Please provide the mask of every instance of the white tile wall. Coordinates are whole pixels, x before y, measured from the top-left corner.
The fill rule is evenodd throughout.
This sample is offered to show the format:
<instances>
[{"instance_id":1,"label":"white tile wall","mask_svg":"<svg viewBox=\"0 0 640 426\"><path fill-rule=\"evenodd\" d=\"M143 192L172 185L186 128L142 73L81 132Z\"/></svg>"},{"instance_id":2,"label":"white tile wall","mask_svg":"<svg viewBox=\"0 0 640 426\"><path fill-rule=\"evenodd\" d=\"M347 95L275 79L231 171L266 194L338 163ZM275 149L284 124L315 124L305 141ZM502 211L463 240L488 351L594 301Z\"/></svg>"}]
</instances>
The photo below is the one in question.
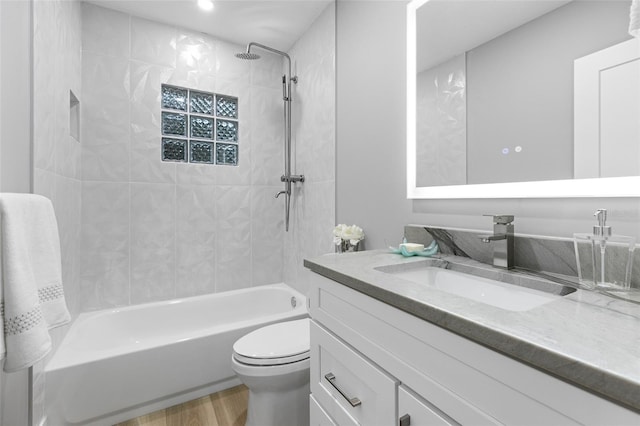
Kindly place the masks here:
<instances>
[{"instance_id":1,"label":"white tile wall","mask_svg":"<svg viewBox=\"0 0 640 426\"><path fill-rule=\"evenodd\" d=\"M81 106L82 124L81 128L82 148L82 179L92 181L129 182L129 156L130 146L129 123L130 74L129 61L125 58L109 56L83 51L82 60L83 99Z\"/></svg>"},{"instance_id":2,"label":"white tile wall","mask_svg":"<svg viewBox=\"0 0 640 426\"><path fill-rule=\"evenodd\" d=\"M135 17L131 17L131 59L143 62L175 68L177 56L177 28Z\"/></svg>"},{"instance_id":3,"label":"white tile wall","mask_svg":"<svg viewBox=\"0 0 640 426\"><path fill-rule=\"evenodd\" d=\"M295 85L293 115L295 134L293 174L305 174L306 182L296 186L292 200L290 231L285 238L284 258L285 266L285 281L306 294L308 287L303 259L334 251L332 232L335 222L335 4L330 4L319 17L313 25L289 52L294 64L294 72L299 78L299 83Z\"/></svg>"},{"instance_id":4,"label":"white tile wall","mask_svg":"<svg viewBox=\"0 0 640 426\"><path fill-rule=\"evenodd\" d=\"M176 213L176 186L171 184L145 183L132 183L129 202L130 208L130 226L131 244L130 259L131 271L130 275L131 303L134 304L166 299L175 298L175 279L176 263L175 259L177 218Z\"/></svg>"},{"instance_id":5,"label":"white tile wall","mask_svg":"<svg viewBox=\"0 0 640 426\"><path fill-rule=\"evenodd\" d=\"M81 261L81 290L80 295L82 312L106 307L128 305L130 298L130 281L129 277L130 265L130 184L125 182L105 182L85 181L82 185L82 220L80 257Z\"/></svg>"},{"instance_id":6,"label":"white tile wall","mask_svg":"<svg viewBox=\"0 0 640 426\"><path fill-rule=\"evenodd\" d=\"M84 54L89 53L100 54L105 56L120 57L130 57L130 16L119 12L97 7L83 7L82 14L83 23L82 32L82 50Z\"/></svg>"},{"instance_id":7,"label":"white tile wall","mask_svg":"<svg viewBox=\"0 0 640 426\"><path fill-rule=\"evenodd\" d=\"M216 254L216 220L217 188L213 185L177 185L177 204L176 215L179 219L176 224L176 296L178 297L215 292ZM203 168L211 169L211 167L201 166Z\"/></svg>"},{"instance_id":8,"label":"white tile wall","mask_svg":"<svg viewBox=\"0 0 640 426\"><path fill-rule=\"evenodd\" d=\"M281 86L277 88L256 87L252 92L250 118L255 131L252 140L252 162L251 167L252 183L259 185L280 185L280 177L283 173L284 167L283 153L284 145L284 134L282 90ZM263 158L270 158L274 161L264 162Z\"/></svg>"},{"instance_id":9,"label":"white tile wall","mask_svg":"<svg viewBox=\"0 0 640 426\"><path fill-rule=\"evenodd\" d=\"M217 186L217 198L216 256L216 291L223 291L252 286L252 269L247 265L252 265L251 236L251 186ZM264 227L273 225L263 222Z\"/></svg>"},{"instance_id":10,"label":"white tile wall","mask_svg":"<svg viewBox=\"0 0 640 426\"><path fill-rule=\"evenodd\" d=\"M80 142L70 135L69 114L70 90L81 100L81 83L80 72L81 42L80 38L81 14L79 1L34 1L34 192L46 196L52 200L60 229L64 284L69 306L74 315L78 313L79 266L77 259L77 252L79 248L81 199L80 170Z\"/></svg>"},{"instance_id":11,"label":"white tile wall","mask_svg":"<svg viewBox=\"0 0 640 426\"><path fill-rule=\"evenodd\" d=\"M260 61L243 61L235 57L244 47L198 33L130 16L83 3L83 110L84 124L82 158L83 186L81 300L82 309L87 310L194 295L284 281L284 201L273 197L283 187L279 179L283 171L283 104L281 94L282 59L265 51ZM240 138L239 167L167 163L160 160L160 87L163 83L235 96L239 99ZM294 127L301 127L295 137L315 147L306 154L308 165L319 159L331 170L313 173L312 182L333 182L333 160L324 159L333 156L333 109L333 10L328 10L301 41L298 50L321 47L321 51L305 52L304 90L297 88L294 110L308 104L308 112L294 118ZM313 215L329 216L332 227L333 210L333 206ZM310 109L317 95L324 106ZM303 126L301 120L317 121L316 113L323 121ZM314 69L328 60L330 64L319 71Z\"/></svg>"},{"instance_id":12,"label":"white tile wall","mask_svg":"<svg viewBox=\"0 0 640 426\"><path fill-rule=\"evenodd\" d=\"M81 7L78 1L49 0L35 0L33 4L33 55L34 59L33 80L33 136L34 192L45 196L52 200L56 214L60 236L62 263L62 276L67 304L73 317L80 313L80 264L79 259L81 211L81 142L70 136L70 90L82 103L81 80ZM39 424L44 415L44 388L43 361L34 366L33 389L33 414L34 424ZM52 331L54 351L66 333L66 326Z\"/></svg>"}]
</instances>

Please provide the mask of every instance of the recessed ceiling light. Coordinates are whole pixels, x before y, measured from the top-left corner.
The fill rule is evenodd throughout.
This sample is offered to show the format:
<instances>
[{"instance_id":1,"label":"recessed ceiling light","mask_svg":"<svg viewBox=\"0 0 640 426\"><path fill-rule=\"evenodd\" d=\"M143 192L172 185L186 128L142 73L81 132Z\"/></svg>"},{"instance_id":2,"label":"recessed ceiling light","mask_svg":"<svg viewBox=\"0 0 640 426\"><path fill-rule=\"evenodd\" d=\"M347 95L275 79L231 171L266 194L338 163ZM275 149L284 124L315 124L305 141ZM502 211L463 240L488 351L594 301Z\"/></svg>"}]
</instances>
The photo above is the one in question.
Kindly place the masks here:
<instances>
[{"instance_id":1,"label":"recessed ceiling light","mask_svg":"<svg viewBox=\"0 0 640 426\"><path fill-rule=\"evenodd\" d=\"M211 0L197 0L197 3L200 8L204 10L209 11L213 9L214 7L213 1Z\"/></svg>"}]
</instances>

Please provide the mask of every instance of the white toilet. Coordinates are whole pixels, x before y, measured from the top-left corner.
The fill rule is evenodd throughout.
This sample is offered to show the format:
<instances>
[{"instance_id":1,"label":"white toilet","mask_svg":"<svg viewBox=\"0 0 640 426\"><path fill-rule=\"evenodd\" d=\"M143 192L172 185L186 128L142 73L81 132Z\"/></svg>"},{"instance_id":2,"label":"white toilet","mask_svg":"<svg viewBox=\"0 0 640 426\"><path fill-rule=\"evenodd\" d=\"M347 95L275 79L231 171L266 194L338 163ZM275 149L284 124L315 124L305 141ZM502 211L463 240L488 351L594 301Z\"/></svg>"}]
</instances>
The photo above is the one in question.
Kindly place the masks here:
<instances>
[{"instance_id":1,"label":"white toilet","mask_svg":"<svg viewBox=\"0 0 640 426\"><path fill-rule=\"evenodd\" d=\"M309 393L310 343L309 318L266 326L247 334L234 343L232 360L233 368L239 378L249 389L248 412L246 426L305 426L309 424Z\"/></svg>"}]
</instances>

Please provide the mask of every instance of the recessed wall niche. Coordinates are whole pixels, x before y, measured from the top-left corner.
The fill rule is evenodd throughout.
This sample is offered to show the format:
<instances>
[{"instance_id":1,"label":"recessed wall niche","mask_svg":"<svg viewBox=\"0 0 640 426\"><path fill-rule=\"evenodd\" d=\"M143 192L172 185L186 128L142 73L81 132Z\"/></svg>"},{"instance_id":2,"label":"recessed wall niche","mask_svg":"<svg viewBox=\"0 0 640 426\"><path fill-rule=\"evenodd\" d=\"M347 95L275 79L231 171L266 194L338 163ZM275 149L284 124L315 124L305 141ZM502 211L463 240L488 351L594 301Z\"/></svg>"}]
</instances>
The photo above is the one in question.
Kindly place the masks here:
<instances>
[{"instance_id":1,"label":"recessed wall niche","mask_svg":"<svg viewBox=\"0 0 640 426\"><path fill-rule=\"evenodd\" d=\"M162 161L175 162L185 162L203 164L229 165L238 166L239 121L238 116L238 98L230 96L162 84L161 89L161 125Z\"/></svg>"}]
</instances>

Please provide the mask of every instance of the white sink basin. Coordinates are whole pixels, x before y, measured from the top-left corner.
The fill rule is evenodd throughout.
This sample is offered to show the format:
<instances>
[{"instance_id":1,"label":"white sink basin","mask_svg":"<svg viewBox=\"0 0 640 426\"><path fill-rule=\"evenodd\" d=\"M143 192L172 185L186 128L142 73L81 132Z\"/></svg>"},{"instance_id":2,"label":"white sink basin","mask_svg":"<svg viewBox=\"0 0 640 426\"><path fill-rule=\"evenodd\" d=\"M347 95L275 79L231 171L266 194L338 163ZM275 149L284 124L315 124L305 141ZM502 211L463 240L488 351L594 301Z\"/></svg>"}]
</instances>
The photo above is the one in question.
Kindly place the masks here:
<instances>
[{"instance_id":1,"label":"white sink basin","mask_svg":"<svg viewBox=\"0 0 640 426\"><path fill-rule=\"evenodd\" d=\"M562 296L498 281L441 268L437 267L422 267L401 271L388 272L398 277L434 288L447 293L510 311L526 311L553 301L561 299Z\"/></svg>"}]
</instances>

